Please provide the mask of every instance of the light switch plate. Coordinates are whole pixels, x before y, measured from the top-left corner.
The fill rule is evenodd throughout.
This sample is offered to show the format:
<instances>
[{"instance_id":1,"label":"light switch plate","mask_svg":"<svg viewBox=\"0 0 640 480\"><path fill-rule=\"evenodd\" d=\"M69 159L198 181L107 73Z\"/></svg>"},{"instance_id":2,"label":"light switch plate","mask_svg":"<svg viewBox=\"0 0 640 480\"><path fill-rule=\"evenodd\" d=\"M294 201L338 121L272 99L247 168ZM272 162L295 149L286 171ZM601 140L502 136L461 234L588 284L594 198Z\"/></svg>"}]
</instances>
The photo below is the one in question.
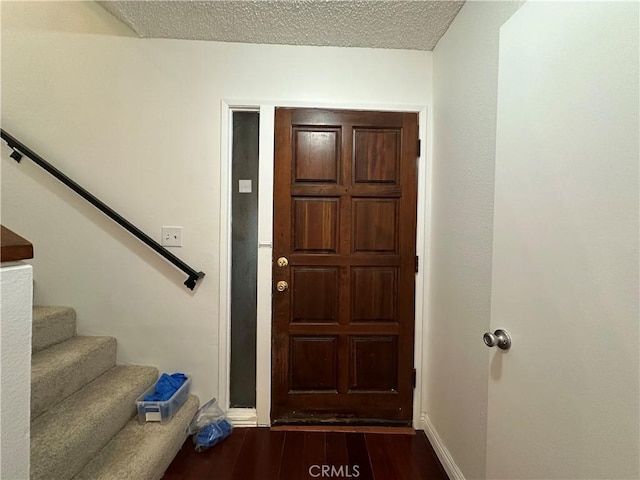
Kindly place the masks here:
<instances>
[{"instance_id":1,"label":"light switch plate","mask_svg":"<svg viewBox=\"0 0 640 480\"><path fill-rule=\"evenodd\" d=\"M163 246L182 247L182 226L163 226L161 230L161 245Z\"/></svg>"},{"instance_id":2,"label":"light switch plate","mask_svg":"<svg viewBox=\"0 0 640 480\"><path fill-rule=\"evenodd\" d=\"M239 181L239 193L251 193L252 191L252 180L248 179L242 179L240 180Z\"/></svg>"}]
</instances>

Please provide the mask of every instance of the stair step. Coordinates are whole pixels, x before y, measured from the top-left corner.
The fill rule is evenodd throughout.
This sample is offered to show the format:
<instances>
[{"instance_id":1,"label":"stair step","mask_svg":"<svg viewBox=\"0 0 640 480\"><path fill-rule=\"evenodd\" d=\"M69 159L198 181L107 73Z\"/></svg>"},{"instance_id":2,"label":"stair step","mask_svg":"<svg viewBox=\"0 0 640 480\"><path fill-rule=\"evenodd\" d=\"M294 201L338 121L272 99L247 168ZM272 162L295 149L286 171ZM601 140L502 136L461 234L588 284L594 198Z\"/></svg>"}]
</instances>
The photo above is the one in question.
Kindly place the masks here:
<instances>
[{"instance_id":1,"label":"stair step","mask_svg":"<svg viewBox=\"0 0 640 480\"><path fill-rule=\"evenodd\" d=\"M68 480L78 473L135 414L135 399L157 380L158 372L155 367L130 366L116 366L111 369L31 422L31 480Z\"/></svg>"},{"instance_id":2,"label":"stair step","mask_svg":"<svg viewBox=\"0 0 640 480\"><path fill-rule=\"evenodd\" d=\"M33 313L32 340L32 353L40 351L69 339L76 335L76 313L74 309L68 307L52 306L33 306Z\"/></svg>"},{"instance_id":3,"label":"stair step","mask_svg":"<svg viewBox=\"0 0 640 480\"><path fill-rule=\"evenodd\" d=\"M187 400L170 422L164 425L151 422L141 426L136 419L131 420L73 480L120 480L124 479L147 480L159 480L177 454L186 439L186 429L198 408L199 401L197 397L190 395Z\"/></svg>"},{"instance_id":4,"label":"stair step","mask_svg":"<svg viewBox=\"0 0 640 480\"><path fill-rule=\"evenodd\" d=\"M108 370L115 365L116 357L116 340L111 337L88 337L78 336L55 345L32 355L31 392L31 419L35 418Z\"/></svg>"}]
</instances>

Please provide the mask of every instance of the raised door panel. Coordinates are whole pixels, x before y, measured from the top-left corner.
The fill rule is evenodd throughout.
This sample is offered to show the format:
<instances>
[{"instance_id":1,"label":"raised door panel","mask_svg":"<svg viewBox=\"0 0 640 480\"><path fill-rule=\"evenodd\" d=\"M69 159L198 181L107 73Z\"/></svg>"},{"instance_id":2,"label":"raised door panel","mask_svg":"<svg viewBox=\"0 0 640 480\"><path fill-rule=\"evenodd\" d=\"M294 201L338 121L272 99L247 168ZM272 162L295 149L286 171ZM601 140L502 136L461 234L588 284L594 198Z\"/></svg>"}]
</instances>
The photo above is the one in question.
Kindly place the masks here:
<instances>
[{"instance_id":1,"label":"raised door panel","mask_svg":"<svg viewBox=\"0 0 640 480\"><path fill-rule=\"evenodd\" d=\"M397 184L399 180L400 154L401 139L399 130L367 129L354 129L354 177L355 183L386 183Z\"/></svg>"},{"instance_id":2,"label":"raised door panel","mask_svg":"<svg viewBox=\"0 0 640 480\"><path fill-rule=\"evenodd\" d=\"M397 267L353 267L351 277L351 322L396 322L397 318Z\"/></svg>"},{"instance_id":3,"label":"raised door panel","mask_svg":"<svg viewBox=\"0 0 640 480\"><path fill-rule=\"evenodd\" d=\"M399 203L397 199L386 199L354 198L352 208L353 222L351 231L353 242L353 253L398 253L398 209Z\"/></svg>"},{"instance_id":4,"label":"raised door panel","mask_svg":"<svg viewBox=\"0 0 640 480\"><path fill-rule=\"evenodd\" d=\"M393 336L352 336L350 340L350 376L349 391L360 390L373 391L396 392L398 387L397 362L397 339Z\"/></svg>"},{"instance_id":5,"label":"raised door panel","mask_svg":"<svg viewBox=\"0 0 640 480\"><path fill-rule=\"evenodd\" d=\"M340 129L332 128L323 129L295 128L293 132L293 164L293 182L316 182L337 183L340 171L341 133Z\"/></svg>"},{"instance_id":6,"label":"raised door panel","mask_svg":"<svg viewBox=\"0 0 640 480\"><path fill-rule=\"evenodd\" d=\"M314 336L310 337L292 336L290 340L290 392L301 391L318 391L327 390L336 392L338 388L337 379L337 336Z\"/></svg>"},{"instance_id":7,"label":"raised door panel","mask_svg":"<svg viewBox=\"0 0 640 480\"><path fill-rule=\"evenodd\" d=\"M295 252L312 253L333 253L337 251L338 245L339 221L339 199L333 198L293 198L293 243Z\"/></svg>"},{"instance_id":8,"label":"raised door panel","mask_svg":"<svg viewBox=\"0 0 640 480\"><path fill-rule=\"evenodd\" d=\"M338 323L338 267L327 268L321 267L292 267L291 297L292 310L291 319L292 323Z\"/></svg>"}]
</instances>

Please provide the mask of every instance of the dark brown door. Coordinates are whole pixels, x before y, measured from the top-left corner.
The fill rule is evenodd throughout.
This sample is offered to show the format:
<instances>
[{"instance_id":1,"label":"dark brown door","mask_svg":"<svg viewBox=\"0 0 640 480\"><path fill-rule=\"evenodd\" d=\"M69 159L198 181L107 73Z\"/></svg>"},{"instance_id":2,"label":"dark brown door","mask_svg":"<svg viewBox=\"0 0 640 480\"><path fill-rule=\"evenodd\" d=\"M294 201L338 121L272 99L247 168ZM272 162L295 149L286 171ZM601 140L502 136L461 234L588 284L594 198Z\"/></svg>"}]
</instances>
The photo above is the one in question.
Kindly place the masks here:
<instances>
[{"instance_id":1,"label":"dark brown door","mask_svg":"<svg viewBox=\"0 0 640 480\"><path fill-rule=\"evenodd\" d=\"M272 386L272 423L329 421L370 423L381 422L409 424L412 419L415 277L415 250L418 136L417 113L347 111L278 108L275 117L275 131Z\"/></svg>"}]
</instances>

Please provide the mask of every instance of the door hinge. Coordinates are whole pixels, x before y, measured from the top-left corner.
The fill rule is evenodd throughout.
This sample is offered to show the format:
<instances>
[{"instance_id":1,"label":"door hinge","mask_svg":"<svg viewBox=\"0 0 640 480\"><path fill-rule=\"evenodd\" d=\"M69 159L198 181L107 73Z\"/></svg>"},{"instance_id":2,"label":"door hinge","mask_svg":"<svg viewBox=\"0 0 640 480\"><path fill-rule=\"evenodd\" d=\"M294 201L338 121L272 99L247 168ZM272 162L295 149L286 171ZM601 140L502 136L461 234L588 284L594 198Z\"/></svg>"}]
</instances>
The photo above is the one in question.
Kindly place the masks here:
<instances>
[{"instance_id":1,"label":"door hinge","mask_svg":"<svg viewBox=\"0 0 640 480\"><path fill-rule=\"evenodd\" d=\"M415 272L418 273L419 269L419 258L417 255L415 258Z\"/></svg>"},{"instance_id":2,"label":"door hinge","mask_svg":"<svg viewBox=\"0 0 640 480\"><path fill-rule=\"evenodd\" d=\"M416 377L417 373L415 367L413 370L413 380L412 378L413 382L412 382L413 384L413 388L417 387L416 386Z\"/></svg>"},{"instance_id":3,"label":"door hinge","mask_svg":"<svg viewBox=\"0 0 640 480\"><path fill-rule=\"evenodd\" d=\"M421 139L418 139L417 146L417 157L420 158L421 154Z\"/></svg>"}]
</instances>

